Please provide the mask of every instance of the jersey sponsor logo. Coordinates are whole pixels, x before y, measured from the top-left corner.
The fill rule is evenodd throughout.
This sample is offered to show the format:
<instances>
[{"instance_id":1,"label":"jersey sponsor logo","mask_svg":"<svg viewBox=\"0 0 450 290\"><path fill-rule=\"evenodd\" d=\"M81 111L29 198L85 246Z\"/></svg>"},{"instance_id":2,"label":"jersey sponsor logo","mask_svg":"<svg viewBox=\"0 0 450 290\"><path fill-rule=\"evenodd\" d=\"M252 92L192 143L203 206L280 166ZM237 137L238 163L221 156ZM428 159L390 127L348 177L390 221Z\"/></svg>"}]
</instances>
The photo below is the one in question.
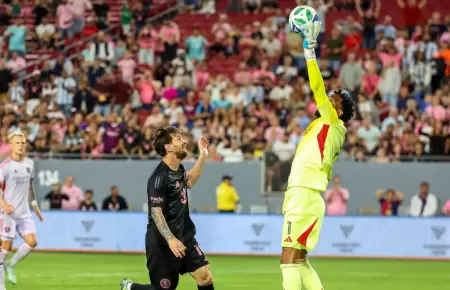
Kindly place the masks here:
<instances>
[{"instance_id":1,"label":"jersey sponsor logo","mask_svg":"<svg viewBox=\"0 0 450 290\"><path fill-rule=\"evenodd\" d=\"M169 279L161 279L160 284L161 288L165 289L169 289L171 285L171 283Z\"/></svg>"},{"instance_id":2,"label":"jersey sponsor logo","mask_svg":"<svg viewBox=\"0 0 450 290\"><path fill-rule=\"evenodd\" d=\"M441 240L442 236L444 235L446 231L446 227L439 227L433 226L432 229L433 235L435 236L436 240Z\"/></svg>"},{"instance_id":3,"label":"jersey sponsor logo","mask_svg":"<svg viewBox=\"0 0 450 290\"><path fill-rule=\"evenodd\" d=\"M90 221L81 221L81 223L86 233L90 233L90 231L91 231L93 227L95 222L92 220L88 220Z\"/></svg>"},{"instance_id":4,"label":"jersey sponsor logo","mask_svg":"<svg viewBox=\"0 0 450 290\"><path fill-rule=\"evenodd\" d=\"M258 224L254 223L253 225L252 223L252 228L254 233L255 233L256 236L260 236L261 233L264 227L264 224Z\"/></svg>"},{"instance_id":5,"label":"jersey sponsor logo","mask_svg":"<svg viewBox=\"0 0 450 290\"><path fill-rule=\"evenodd\" d=\"M154 196L150 197L150 201L155 204L159 204L164 202L164 199L161 197L152 197Z\"/></svg>"},{"instance_id":6,"label":"jersey sponsor logo","mask_svg":"<svg viewBox=\"0 0 450 290\"><path fill-rule=\"evenodd\" d=\"M354 228L354 226L352 225L340 225L341 232L342 232L345 237L345 238L349 238Z\"/></svg>"}]
</instances>

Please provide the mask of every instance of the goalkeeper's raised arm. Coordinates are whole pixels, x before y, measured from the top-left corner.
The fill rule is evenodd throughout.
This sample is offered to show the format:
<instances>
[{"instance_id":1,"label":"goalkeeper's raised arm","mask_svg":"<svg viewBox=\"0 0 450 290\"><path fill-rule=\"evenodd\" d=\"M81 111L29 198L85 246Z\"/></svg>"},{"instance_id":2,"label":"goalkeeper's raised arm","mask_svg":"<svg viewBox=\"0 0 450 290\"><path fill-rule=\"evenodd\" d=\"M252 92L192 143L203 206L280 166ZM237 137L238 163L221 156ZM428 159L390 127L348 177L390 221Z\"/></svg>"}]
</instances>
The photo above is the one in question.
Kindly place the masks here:
<instances>
[{"instance_id":1,"label":"goalkeeper's raised arm","mask_svg":"<svg viewBox=\"0 0 450 290\"><path fill-rule=\"evenodd\" d=\"M310 86L313 92L319 114L323 118L324 122L331 123L341 120L345 123L352 118L355 110L355 106L349 95L340 90L336 91L332 96L328 97L326 93L326 89L317 62L315 54L315 49L317 42L317 38L320 32L322 22L318 21L309 23L303 40L304 55L307 62L307 67L309 78Z\"/></svg>"}]
</instances>

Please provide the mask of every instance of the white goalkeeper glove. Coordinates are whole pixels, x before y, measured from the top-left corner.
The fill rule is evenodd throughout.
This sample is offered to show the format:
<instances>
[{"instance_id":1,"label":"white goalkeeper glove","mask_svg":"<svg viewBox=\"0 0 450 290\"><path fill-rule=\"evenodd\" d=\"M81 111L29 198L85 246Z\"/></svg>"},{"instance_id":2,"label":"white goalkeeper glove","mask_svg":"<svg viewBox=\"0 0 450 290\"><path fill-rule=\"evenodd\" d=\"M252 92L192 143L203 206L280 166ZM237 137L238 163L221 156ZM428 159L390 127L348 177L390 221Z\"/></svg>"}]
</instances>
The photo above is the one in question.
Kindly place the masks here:
<instances>
[{"instance_id":1,"label":"white goalkeeper glove","mask_svg":"<svg viewBox=\"0 0 450 290\"><path fill-rule=\"evenodd\" d=\"M322 23L319 21L313 21L315 22L310 22L307 26L306 32L303 36L304 38L303 42L304 54L306 60L311 60L316 59L315 52L315 48L317 44L317 37L319 36L321 28Z\"/></svg>"}]
</instances>

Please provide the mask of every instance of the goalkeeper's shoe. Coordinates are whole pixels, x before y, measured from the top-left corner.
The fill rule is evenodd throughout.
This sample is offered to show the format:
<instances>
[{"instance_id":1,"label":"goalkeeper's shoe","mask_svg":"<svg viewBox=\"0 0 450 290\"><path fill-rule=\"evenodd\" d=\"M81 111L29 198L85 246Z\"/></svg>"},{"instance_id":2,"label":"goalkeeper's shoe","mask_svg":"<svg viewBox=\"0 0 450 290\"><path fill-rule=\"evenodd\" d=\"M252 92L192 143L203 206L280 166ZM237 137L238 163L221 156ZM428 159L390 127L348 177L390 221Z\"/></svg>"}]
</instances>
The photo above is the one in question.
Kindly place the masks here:
<instances>
[{"instance_id":1,"label":"goalkeeper's shoe","mask_svg":"<svg viewBox=\"0 0 450 290\"><path fill-rule=\"evenodd\" d=\"M133 285L133 281L129 279L126 278L122 280L120 286L120 290L130 290L131 288L132 283Z\"/></svg>"},{"instance_id":2,"label":"goalkeeper's shoe","mask_svg":"<svg viewBox=\"0 0 450 290\"><path fill-rule=\"evenodd\" d=\"M13 284L15 285L17 282L17 280L14 269L9 263L5 263L5 269L7 276L8 280Z\"/></svg>"}]
</instances>

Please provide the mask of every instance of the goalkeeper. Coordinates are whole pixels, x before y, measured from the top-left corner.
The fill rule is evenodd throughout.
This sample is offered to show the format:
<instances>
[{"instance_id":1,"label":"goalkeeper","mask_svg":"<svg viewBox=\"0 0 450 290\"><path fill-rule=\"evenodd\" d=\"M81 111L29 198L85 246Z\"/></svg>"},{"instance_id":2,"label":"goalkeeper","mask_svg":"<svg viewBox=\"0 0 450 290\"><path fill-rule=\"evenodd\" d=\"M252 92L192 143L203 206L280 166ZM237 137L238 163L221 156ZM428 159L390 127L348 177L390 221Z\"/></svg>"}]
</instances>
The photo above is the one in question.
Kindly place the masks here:
<instances>
[{"instance_id":1,"label":"goalkeeper","mask_svg":"<svg viewBox=\"0 0 450 290\"><path fill-rule=\"evenodd\" d=\"M293 161L283 204L284 219L282 237L281 269L283 278L283 290L299 290L303 287L307 290L323 290L322 285L318 276L308 261L307 252L313 250L318 241L325 211L325 205L321 195L326 189L331 177L333 164L337 159L345 139L346 131L344 124L352 118L355 110L355 105L349 96L340 90L334 92L329 98L326 94L326 90L316 59L314 50L321 27L321 22L316 21L309 24L305 33L303 44L310 84L317 106L316 119L308 126L300 143L297 148L295 157Z\"/></svg>"}]
</instances>

